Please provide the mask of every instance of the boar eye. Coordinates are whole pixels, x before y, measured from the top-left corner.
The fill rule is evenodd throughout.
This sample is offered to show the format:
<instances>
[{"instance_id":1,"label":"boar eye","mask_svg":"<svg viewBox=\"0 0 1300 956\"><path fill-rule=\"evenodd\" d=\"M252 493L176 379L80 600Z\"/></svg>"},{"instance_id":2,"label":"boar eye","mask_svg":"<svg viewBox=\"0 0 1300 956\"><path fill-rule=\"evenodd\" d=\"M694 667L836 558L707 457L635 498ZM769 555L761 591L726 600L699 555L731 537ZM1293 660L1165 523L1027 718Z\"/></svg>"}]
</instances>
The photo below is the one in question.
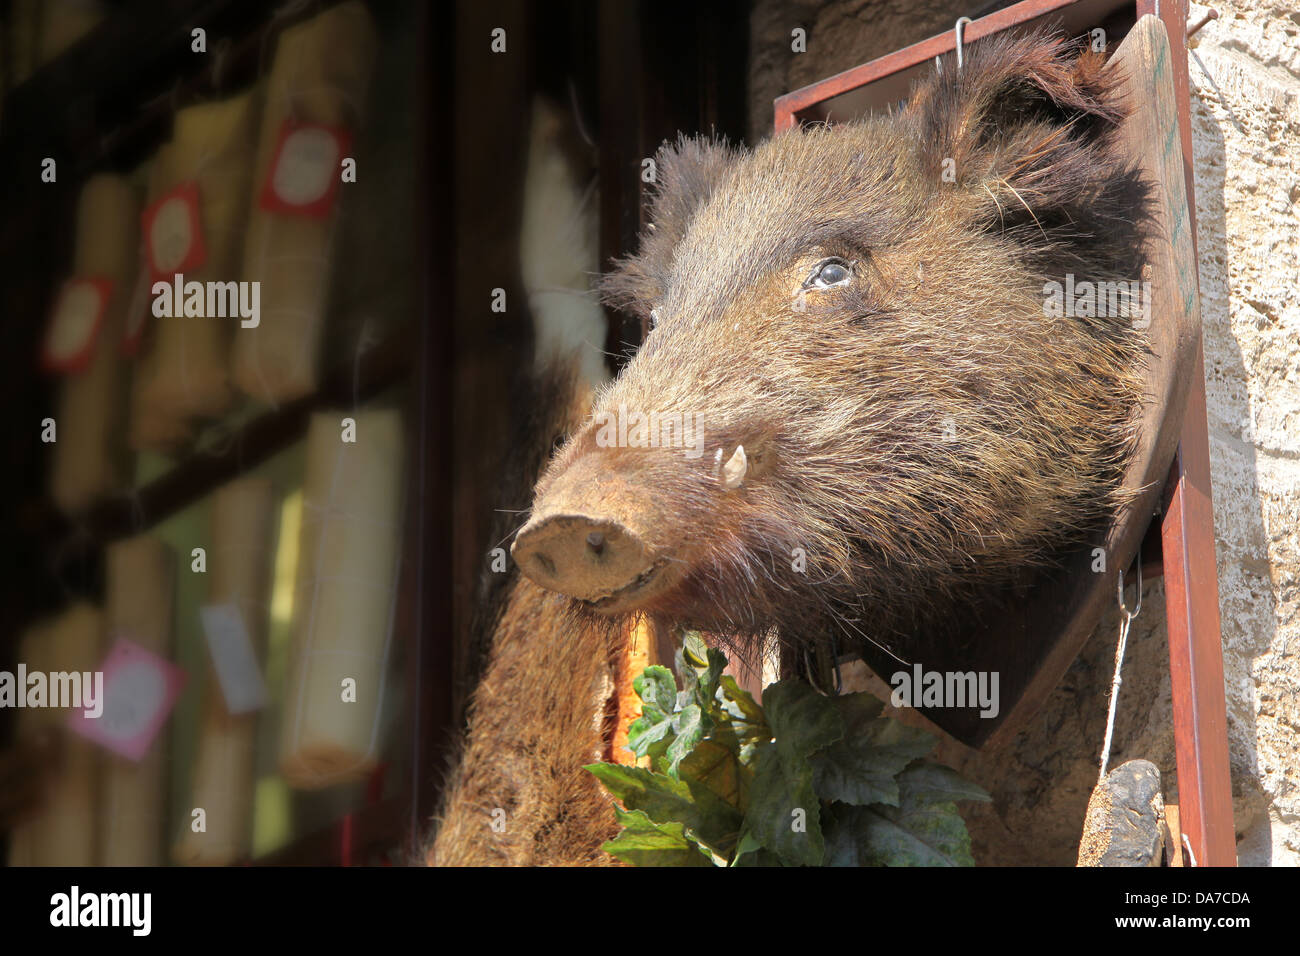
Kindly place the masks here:
<instances>
[{"instance_id":1,"label":"boar eye","mask_svg":"<svg viewBox=\"0 0 1300 956\"><path fill-rule=\"evenodd\" d=\"M821 261L815 268L812 274L804 283L804 288L828 288L845 284L851 277L851 271L849 263L837 256Z\"/></svg>"}]
</instances>

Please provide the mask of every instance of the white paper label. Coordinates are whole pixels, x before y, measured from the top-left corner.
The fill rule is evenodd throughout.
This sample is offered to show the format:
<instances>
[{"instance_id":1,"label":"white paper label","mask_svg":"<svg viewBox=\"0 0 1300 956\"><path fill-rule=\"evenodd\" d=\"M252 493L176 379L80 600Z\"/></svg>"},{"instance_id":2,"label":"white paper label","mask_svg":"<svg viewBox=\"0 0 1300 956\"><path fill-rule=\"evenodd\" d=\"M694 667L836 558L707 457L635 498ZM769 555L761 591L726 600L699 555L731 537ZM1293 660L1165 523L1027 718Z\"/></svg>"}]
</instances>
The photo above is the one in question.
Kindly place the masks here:
<instances>
[{"instance_id":1,"label":"white paper label","mask_svg":"<svg viewBox=\"0 0 1300 956\"><path fill-rule=\"evenodd\" d=\"M339 159L339 147L336 138L328 130L309 127L293 130L284 140L272 181L274 191L282 201L292 206L305 206L321 200L330 189L337 174Z\"/></svg>"},{"instance_id":2,"label":"white paper label","mask_svg":"<svg viewBox=\"0 0 1300 956\"><path fill-rule=\"evenodd\" d=\"M114 744L124 745L142 735L152 736L150 729L168 703L168 684L166 676L151 658L129 660L113 673L113 680L106 682L104 707L101 719L103 734L110 746Z\"/></svg>"},{"instance_id":3,"label":"white paper label","mask_svg":"<svg viewBox=\"0 0 1300 956\"><path fill-rule=\"evenodd\" d=\"M69 361L87 348L103 305L101 290L90 282L72 282L65 289L58 302L58 308L47 341L47 352L51 361L61 363Z\"/></svg>"},{"instance_id":4,"label":"white paper label","mask_svg":"<svg viewBox=\"0 0 1300 956\"><path fill-rule=\"evenodd\" d=\"M250 639L238 608L231 604L205 605L199 611L211 658L229 713L233 715L259 710L268 703L268 692Z\"/></svg>"},{"instance_id":5,"label":"white paper label","mask_svg":"<svg viewBox=\"0 0 1300 956\"><path fill-rule=\"evenodd\" d=\"M149 238L153 261L160 275L173 272L186 260L193 240L194 232L189 205L183 196L172 196L160 205L153 220Z\"/></svg>"}]
</instances>

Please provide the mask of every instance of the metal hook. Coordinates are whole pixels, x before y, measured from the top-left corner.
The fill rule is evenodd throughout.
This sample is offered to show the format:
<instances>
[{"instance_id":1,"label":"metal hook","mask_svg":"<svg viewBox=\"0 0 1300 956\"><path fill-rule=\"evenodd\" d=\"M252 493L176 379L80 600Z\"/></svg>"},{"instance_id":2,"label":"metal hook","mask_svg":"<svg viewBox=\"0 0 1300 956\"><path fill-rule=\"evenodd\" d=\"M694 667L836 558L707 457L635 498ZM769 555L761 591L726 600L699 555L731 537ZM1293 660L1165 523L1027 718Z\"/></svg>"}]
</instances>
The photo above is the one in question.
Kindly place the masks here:
<instances>
[{"instance_id":1,"label":"metal hook","mask_svg":"<svg viewBox=\"0 0 1300 956\"><path fill-rule=\"evenodd\" d=\"M964 26L974 22L971 18L963 16L957 19L955 27L957 67L959 73L962 69L964 64ZM941 57L935 56L936 72L942 75L943 70Z\"/></svg>"},{"instance_id":2,"label":"metal hook","mask_svg":"<svg viewBox=\"0 0 1300 956\"><path fill-rule=\"evenodd\" d=\"M1117 601L1122 617L1120 625L1115 658L1114 673L1111 685L1105 733L1101 753L1098 783L1104 781L1108 767L1115 723L1117 699L1122 681L1122 668L1128 636L1132 621L1140 611L1142 600L1142 578L1141 557L1140 550L1136 558L1138 576L1137 581L1138 604L1130 612L1124 600L1124 570L1120 571L1117 583Z\"/></svg>"},{"instance_id":3,"label":"metal hook","mask_svg":"<svg viewBox=\"0 0 1300 956\"><path fill-rule=\"evenodd\" d=\"M1137 596L1137 605L1130 611L1126 605L1124 595L1124 570L1119 573L1117 585L1117 603L1122 614L1130 621L1137 617L1140 612L1142 604L1142 572L1141 557L1140 552L1136 560L1137 576L1136 592Z\"/></svg>"},{"instance_id":4,"label":"metal hook","mask_svg":"<svg viewBox=\"0 0 1300 956\"><path fill-rule=\"evenodd\" d=\"M1220 14L1216 9L1211 8L1201 19L1187 29L1186 38L1190 39L1193 36L1208 23L1219 18Z\"/></svg>"},{"instance_id":5,"label":"metal hook","mask_svg":"<svg viewBox=\"0 0 1300 956\"><path fill-rule=\"evenodd\" d=\"M964 42L964 26L973 22L971 18L963 16L957 19L955 27L957 66L959 72L962 70L964 62L963 50Z\"/></svg>"}]
</instances>

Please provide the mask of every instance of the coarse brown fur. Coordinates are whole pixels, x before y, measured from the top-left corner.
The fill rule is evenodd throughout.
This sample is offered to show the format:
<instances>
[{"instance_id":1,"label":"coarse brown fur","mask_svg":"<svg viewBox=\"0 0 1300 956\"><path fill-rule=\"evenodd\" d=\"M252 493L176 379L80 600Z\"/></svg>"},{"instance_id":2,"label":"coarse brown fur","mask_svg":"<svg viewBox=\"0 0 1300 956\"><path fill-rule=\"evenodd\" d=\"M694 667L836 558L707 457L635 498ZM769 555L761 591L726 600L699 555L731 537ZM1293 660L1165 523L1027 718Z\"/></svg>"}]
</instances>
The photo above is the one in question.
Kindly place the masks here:
<instances>
[{"instance_id":1,"label":"coarse brown fur","mask_svg":"<svg viewBox=\"0 0 1300 956\"><path fill-rule=\"evenodd\" d=\"M598 447L596 421L584 425L558 454L537 488L534 510L580 511L593 486L565 482L585 468L634 489L636 514L654 516L634 527L658 562L656 585L613 605L575 603L598 614L642 610L728 636L743 650L775 626L786 641L870 641L907 655L909 637L933 621L969 613L981 593L1022 574L1104 524L1118 504L1119 477L1134 443L1145 341L1129 317L1049 317L1044 314L1044 282L1073 275L1095 282L1139 279L1147 188L1120 150L1118 79L1095 53L1076 56L1059 39L1000 36L971 46L961 72L952 64L916 90L905 110L855 123L782 134L747 152L706 140L685 140L659 153L660 186L641 251L603 279L608 299L654 318L655 328L619 378L597 397L595 409L697 414L707 438L703 457L690 461L679 448ZM817 263L833 255L851 264L852 281L840 288L799 290ZM751 466L741 489L728 491L719 480L719 465L743 444Z\"/></svg>"},{"instance_id":2,"label":"coarse brown fur","mask_svg":"<svg viewBox=\"0 0 1300 956\"><path fill-rule=\"evenodd\" d=\"M485 661L468 713L468 733L445 790L425 862L435 866L606 865L616 862L598 848L617 833L610 798L583 766L604 757L604 712L623 648L621 630L610 622L576 620L567 599L536 586L511 566L506 573L485 574L478 595L481 610L474 624L476 641L483 646ZM525 495L555 445L589 411L591 392L577 384L576 367L544 370L518 400L521 413L505 480L520 487L503 486L504 501ZM499 526L518 527L518 515L502 514Z\"/></svg>"},{"instance_id":3,"label":"coarse brown fur","mask_svg":"<svg viewBox=\"0 0 1300 956\"><path fill-rule=\"evenodd\" d=\"M430 859L439 863L607 863L597 847L613 826L609 806L581 767L597 751L601 676L622 649L614 623L634 609L718 634L744 652L774 627L787 642L870 641L907 654L909 638L933 620L971 613L983 591L1001 585L1101 527L1119 504L1119 477L1133 446L1145 345L1129 318L1047 317L1043 288L1070 273L1093 282L1138 279L1147 188L1120 152L1118 77L1102 70L1102 59L1040 34L984 40L969 46L963 71L950 58L901 111L856 123L784 133L748 152L707 139L683 139L657 156L659 184L639 254L619 264L602 284L607 300L653 319L655 328L619 378L597 396L594 409L699 415L707 440L702 458L690 459L679 448L601 447L590 417L569 437L537 484L534 513L617 509L656 558L650 586L603 605L549 594L523 579L512 583L473 710L469 740ZM833 255L850 264L851 282L800 291L815 266ZM744 444L750 465L739 488L724 487L719 466ZM506 833L489 831L490 812L506 810Z\"/></svg>"},{"instance_id":4,"label":"coarse brown fur","mask_svg":"<svg viewBox=\"0 0 1300 956\"><path fill-rule=\"evenodd\" d=\"M519 575L511 586L486 669L471 706L469 737L450 786L427 862L436 866L605 865L615 862L599 848L617 833L610 799L584 765L603 759L603 705L613 688L610 675L622 646L606 627L570 627L564 600Z\"/></svg>"}]
</instances>

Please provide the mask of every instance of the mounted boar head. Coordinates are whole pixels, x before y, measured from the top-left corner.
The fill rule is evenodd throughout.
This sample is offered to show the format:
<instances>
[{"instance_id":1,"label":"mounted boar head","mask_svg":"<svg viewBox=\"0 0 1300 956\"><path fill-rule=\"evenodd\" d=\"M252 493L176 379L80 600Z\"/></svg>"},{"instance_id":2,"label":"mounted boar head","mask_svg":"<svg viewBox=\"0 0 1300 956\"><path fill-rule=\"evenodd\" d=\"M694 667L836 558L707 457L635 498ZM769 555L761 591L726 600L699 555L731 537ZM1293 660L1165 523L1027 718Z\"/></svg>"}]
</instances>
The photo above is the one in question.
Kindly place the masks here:
<instances>
[{"instance_id":1,"label":"mounted boar head","mask_svg":"<svg viewBox=\"0 0 1300 956\"><path fill-rule=\"evenodd\" d=\"M937 616L955 614L983 590L1050 561L1056 551L1103 523L1117 505L1119 476L1133 443L1144 347L1127 286L1141 271L1142 216L1148 189L1118 148L1116 130L1123 113L1114 77L1096 54L1076 56L1056 38L1003 36L971 45L960 73L951 61L897 112L849 124L782 133L749 152L705 139L683 139L657 155L658 183L641 249L602 280L607 301L642 314L652 329L635 357L595 401L592 419L566 440L536 488L532 515L512 549L520 568L538 584L570 596L577 610L615 616L640 609L741 640L777 627L785 638L813 639L830 632L901 649L908 634ZM1081 313L1044 290L1073 281L1125 283L1103 315Z\"/></svg>"}]
</instances>

